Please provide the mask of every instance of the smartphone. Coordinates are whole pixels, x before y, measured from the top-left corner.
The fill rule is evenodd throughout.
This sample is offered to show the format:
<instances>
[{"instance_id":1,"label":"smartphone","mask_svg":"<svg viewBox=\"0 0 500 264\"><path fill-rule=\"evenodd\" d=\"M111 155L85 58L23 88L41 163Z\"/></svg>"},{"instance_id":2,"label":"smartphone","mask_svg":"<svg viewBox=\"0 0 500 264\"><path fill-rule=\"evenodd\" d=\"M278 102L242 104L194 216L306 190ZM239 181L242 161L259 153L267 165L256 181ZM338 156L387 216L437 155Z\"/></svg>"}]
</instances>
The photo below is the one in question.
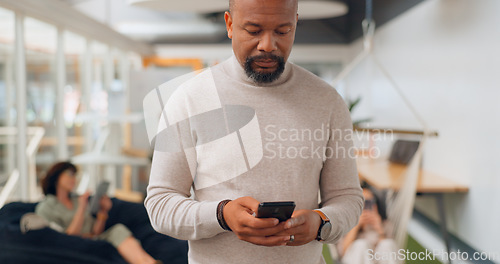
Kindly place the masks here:
<instances>
[{"instance_id":1,"label":"smartphone","mask_svg":"<svg viewBox=\"0 0 500 264\"><path fill-rule=\"evenodd\" d=\"M100 201L101 197L107 193L110 183L107 181L102 181L98 186L96 191L94 195L92 197L89 204L88 209L89 211L92 215L96 215L100 208Z\"/></svg>"},{"instance_id":2,"label":"smartphone","mask_svg":"<svg viewBox=\"0 0 500 264\"><path fill-rule=\"evenodd\" d=\"M366 200L365 201L364 208L362 209L366 210L370 210L372 209L375 202L373 199L368 199Z\"/></svg>"},{"instance_id":3,"label":"smartphone","mask_svg":"<svg viewBox=\"0 0 500 264\"><path fill-rule=\"evenodd\" d=\"M295 202L291 201L285 201L281 202L264 202L260 203L256 215L257 218L277 218L280 222L285 221L291 217L295 208Z\"/></svg>"}]
</instances>

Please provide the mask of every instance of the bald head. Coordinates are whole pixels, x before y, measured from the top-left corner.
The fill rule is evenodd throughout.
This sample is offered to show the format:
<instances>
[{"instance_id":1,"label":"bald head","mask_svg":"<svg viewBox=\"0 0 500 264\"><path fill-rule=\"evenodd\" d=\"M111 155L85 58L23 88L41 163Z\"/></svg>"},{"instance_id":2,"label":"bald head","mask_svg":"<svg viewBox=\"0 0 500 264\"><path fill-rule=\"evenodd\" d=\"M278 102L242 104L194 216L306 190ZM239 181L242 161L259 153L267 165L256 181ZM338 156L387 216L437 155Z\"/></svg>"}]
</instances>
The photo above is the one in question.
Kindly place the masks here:
<instances>
[{"instance_id":1,"label":"bald head","mask_svg":"<svg viewBox=\"0 0 500 264\"><path fill-rule=\"evenodd\" d=\"M229 0L229 12L233 12L234 8L235 8L236 2L245 1L249 1L247 0ZM293 3L296 7L296 12L298 9L298 0L285 0L281 2L293 2Z\"/></svg>"}]
</instances>

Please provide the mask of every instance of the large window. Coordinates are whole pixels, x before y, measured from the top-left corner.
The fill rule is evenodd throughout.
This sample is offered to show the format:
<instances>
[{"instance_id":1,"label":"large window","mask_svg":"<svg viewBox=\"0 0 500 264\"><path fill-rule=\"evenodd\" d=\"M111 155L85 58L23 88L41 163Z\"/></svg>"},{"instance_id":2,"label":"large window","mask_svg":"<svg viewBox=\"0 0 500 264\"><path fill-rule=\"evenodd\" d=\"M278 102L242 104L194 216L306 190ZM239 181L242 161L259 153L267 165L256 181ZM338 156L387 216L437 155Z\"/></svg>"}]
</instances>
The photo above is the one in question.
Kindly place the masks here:
<instances>
[{"instance_id":1,"label":"large window","mask_svg":"<svg viewBox=\"0 0 500 264\"><path fill-rule=\"evenodd\" d=\"M15 113L15 99L14 76L14 42L15 38L14 29L14 14L12 11L0 8L0 128L11 127L15 126L16 122ZM6 129L0 135L0 187L4 181L5 182L9 173L13 170L15 162L15 147L11 142L15 142L14 137L6 135Z\"/></svg>"},{"instance_id":2,"label":"large window","mask_svg":"<svg viewBox=\"0 0 500 264\"><path fill-rule=\"evenodd\" d=\"M61 159L73 159L77 156L93 149L98 138L102 140L110 128L109 115L124 116L129 109L127 87L129 71L123 62L127 60L141 60L131 55L133 51L148 54L154 50L148 45L133 41L106 27L102 27L94 21L64 4L52 3L59 7L55 9L36 1L26 1L21 4L14 1L0 1L0 191L5 184L8 174L20 176L8 178L20 186L8 195L13 198L18 189L20 198L30 200L38 199L35 188L37 177L42 177L48 166ZM82 166L82 172L90 175L90 166ZM121 150L121 141L113 147L118 154ZM111 133L116 141L121 140L120 133ZM24 158L25 149L29 149L31 154ZM108 150L108 140L99 142L107 144L104 150ZM78 165L86 165L89 161L83 161ZM18 174L10 173L17 168ZM61 11L68 16L60 16ZM45 129L32 129L39 126ZM117 126L120 132L123 126ZM27 135L27 141L21 140ZM112 172L110 177L115 178Z\"/></svg>"},{"instance_id":3,"label":"large window","mask_svg":"<svg viewBox=\"0 0 500 264\"><path fill-rule=\"evenodd\" d=\"M56 122L56 96L55 73L55 54L57 46L57 31L54 26L32 18L27 17L24 24L25 30L26 64L27 106L26 106L28 126L37 126L45 128L45 138L49 140L42 141L37 157L37 164L52 164L56 159L57 150L54 140L50 140L57 137Z\"/></svg>"},{"instance_id":4,"label":"large window","mask_svg":"<svg viewBox=\"0 0 500 264\"><path fill-rule=\"evenodd\" d=\"M86 40L81 36L66 30L64 33L64 51L66 64L65 71L64 104L64 122L67 129L67 135L68 139L67 143L68 149L68 153L70 157L82 153L83 137L82 127L85 125L81 123L75 123L75 118L78 113L82 111L83 75L83 65L86 47Z\"/></svg>"}]
</instances>

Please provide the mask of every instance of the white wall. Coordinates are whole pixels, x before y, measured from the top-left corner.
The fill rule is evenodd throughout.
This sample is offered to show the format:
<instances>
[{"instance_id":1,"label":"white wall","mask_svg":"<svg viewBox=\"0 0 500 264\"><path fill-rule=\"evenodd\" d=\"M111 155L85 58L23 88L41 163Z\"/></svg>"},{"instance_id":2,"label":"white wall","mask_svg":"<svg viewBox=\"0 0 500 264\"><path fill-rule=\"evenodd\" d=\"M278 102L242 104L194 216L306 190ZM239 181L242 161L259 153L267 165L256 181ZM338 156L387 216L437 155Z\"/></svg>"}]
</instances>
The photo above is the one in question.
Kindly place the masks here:
<instances>
[{"instance_id":1,"label":"white wall","mask_svg":"<svg viewBox=\"0 0 500 264\"><path fill-rule=\"evenodd\" d=\"M394 77L431 128L439 131L439 138L430 140L424 155L424 168L470 186L470 192L464 195L460 194L446 195L445 203L449 227L452 232L478 250L499 253L500 221L500 157L500 142L498 138L500 131L500 0L428 0L405 13L377 30L375 40L375 49L381 62ZM363 102L356 114L360 116L370 116L375 118L372 126L422 128L372 62L367 61L352 74L347 82L350 95L363 94ZM418 199L417 207L432 218L438 219L432 199ZM352 48L359 50L359 43Z\"/></svg>"}]
</instances>

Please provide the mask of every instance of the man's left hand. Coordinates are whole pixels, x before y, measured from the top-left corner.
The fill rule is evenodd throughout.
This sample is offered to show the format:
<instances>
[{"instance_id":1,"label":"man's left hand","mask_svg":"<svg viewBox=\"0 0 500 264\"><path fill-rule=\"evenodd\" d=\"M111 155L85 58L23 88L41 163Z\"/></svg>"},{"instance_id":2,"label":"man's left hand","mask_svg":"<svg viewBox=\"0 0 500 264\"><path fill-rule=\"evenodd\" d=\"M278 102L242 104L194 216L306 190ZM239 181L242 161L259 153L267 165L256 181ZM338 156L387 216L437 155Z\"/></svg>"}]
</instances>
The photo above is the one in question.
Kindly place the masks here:
<instances>
[{"instance_id":1,"label":"man's left hand","mask_svg":"<svg viewBox=\"0 0 500 264\"><path fill-rule=\"evenodd\" d=\"M293 213L292 218L286 221L285 226L285 230L275 235L294 235L294 241L286 243L289 246L298 246L306 244L316 239L321 222L321 218L318 213L311 210L298 210Z\"/></svg>"}]
</instances>

